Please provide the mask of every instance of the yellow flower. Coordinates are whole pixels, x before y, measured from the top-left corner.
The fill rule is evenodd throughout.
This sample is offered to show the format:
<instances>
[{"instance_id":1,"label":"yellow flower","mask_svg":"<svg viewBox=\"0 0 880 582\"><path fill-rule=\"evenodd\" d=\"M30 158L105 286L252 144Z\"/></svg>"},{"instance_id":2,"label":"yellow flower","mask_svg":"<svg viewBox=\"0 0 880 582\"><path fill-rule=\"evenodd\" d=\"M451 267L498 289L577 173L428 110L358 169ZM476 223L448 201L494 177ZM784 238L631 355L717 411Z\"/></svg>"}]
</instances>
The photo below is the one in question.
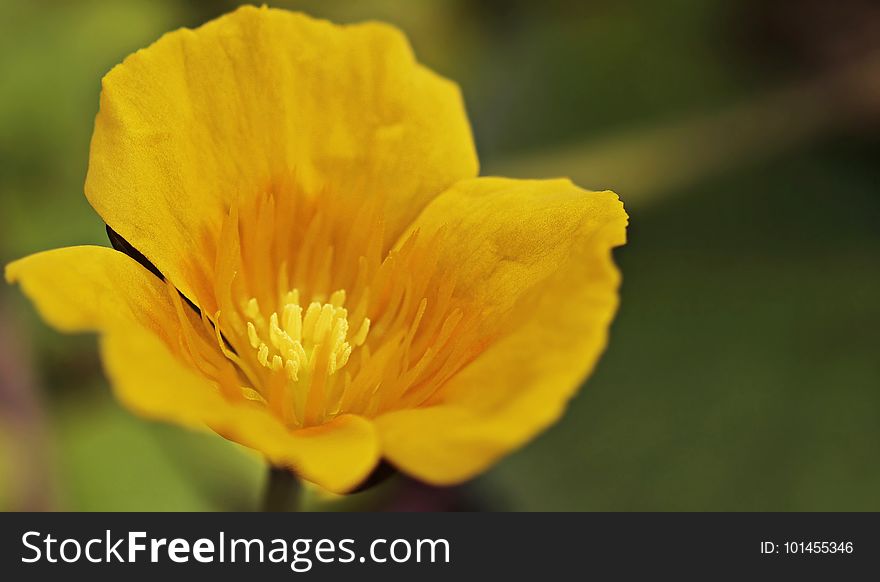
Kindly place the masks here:
<instances>
[{"instance_id":1,"label":"yellow flower","mask_svg":"<svg viewBox=\"0 0 880 582\"><path fill-rule=\"evenodd\" d=\"M627 217L614 193L585 191L564 180L531 181L478 177L478 162L458 87L417 63L403 34L378 22L343 27L281 10L245 7L194 30L177 30L129 57L105 77L91 147L85 194L127 254L103 247L64 248L29 256L6 267L6 279L20 284L48 322L64 332L98 331L103 361L118 398L137 414L191 426L205 426L330 490L341 493L358 485L383 457L404 472L434 484L451 484L470 478L556 420L604 348L618 299L619 276L610 249L624 243Z\"/></svg>"}]
</instances>

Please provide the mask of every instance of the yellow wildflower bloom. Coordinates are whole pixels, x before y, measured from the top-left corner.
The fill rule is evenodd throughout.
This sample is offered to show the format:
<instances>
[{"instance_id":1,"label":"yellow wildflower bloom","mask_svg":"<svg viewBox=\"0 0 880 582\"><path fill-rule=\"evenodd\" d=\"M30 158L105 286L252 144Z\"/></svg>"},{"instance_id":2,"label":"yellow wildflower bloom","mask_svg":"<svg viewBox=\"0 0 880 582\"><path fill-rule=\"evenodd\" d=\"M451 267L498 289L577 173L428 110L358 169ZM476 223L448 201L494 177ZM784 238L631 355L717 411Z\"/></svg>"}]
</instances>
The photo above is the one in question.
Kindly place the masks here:
<instances>
[{"instance_id":1,"label":"yellow wildflower bloom","mask_svg":"<svg viewBox=\"0 0 880 582\"><path fill-rule=\"evenodd\" d=\"M626 214L613 192L587 192L564 180L531 181L478 177L478 161L458 87L417 63L403 34L378 22L341 27L287 11L245 7L194 30L178 30L130 56L104 78L85 188L87 198L128 253L89 245L38 253L7 266L6 279L19 283L47 321L64 332L98 331L104 364L118 398L137 414L191 426L205 426L330 490L343 493L359 484L383 458L410 475L435 484L451 484L470 478L556 420L606 344L608 328L618 302L619 277L610 250L625 241Z\"/></svg>"}]
</instances>

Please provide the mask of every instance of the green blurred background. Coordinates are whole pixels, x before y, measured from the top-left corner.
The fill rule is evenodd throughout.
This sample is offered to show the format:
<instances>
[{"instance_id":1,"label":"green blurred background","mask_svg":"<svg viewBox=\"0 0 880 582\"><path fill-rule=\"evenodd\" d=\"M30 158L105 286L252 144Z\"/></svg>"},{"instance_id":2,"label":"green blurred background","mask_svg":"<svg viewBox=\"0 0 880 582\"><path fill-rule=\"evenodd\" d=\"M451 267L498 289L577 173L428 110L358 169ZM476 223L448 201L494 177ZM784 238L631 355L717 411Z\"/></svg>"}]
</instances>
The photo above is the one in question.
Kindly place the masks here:
<instances>
[{"instance_id":1,"label":"green blurred background","mask_svg":"<svg viewBox=\"0 0 880 582\"><path fill-rule=\"evenodd\" d=\"M456 494L475 508L529 510L880 510L880 156L880 6L868 0L685 0L591 1L411 0L305 1L272 2L340 22L379 18L406 30L421 61L462 85L485 173L530 177L569 175L584 187L619 191L631 215L630 242L616 254L624 274L623 299L608 352L561 422ZM220 438L147 422L122 411L109 394L92 337L65 337L45 327L15 288L0 288L0 509L207 510L255 508L265 471L257 457ZM233 7L235 3L130 0L66 2L4 0L0 36L0 263L52 247L89 243L107 244L101 222L81 195L101 76L125 56L179 26L194 26Z\"/></svg>"}]
</instances>

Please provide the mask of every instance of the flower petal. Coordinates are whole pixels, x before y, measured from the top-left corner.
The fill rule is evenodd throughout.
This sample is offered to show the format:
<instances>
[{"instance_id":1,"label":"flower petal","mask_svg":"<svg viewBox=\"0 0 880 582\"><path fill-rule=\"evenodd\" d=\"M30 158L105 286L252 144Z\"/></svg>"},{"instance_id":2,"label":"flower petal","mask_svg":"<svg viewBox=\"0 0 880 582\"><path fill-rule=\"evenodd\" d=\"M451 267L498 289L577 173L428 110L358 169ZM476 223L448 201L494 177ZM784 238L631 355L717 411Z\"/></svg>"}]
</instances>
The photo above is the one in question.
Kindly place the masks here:
<instances>
[{"instance_id":1,"label":"flower petal","mask_svg":"<svg viewBox=\"0 0 880 582\"><path fill-rule=\"evenodd\" d=\"M105 247L80 246L57 249L34 254L7 265L5 275L9 283L20 283L23 291L33 302L44 319L59 330L69 333L106 330L131 324L149 328L155 333L163 333L167 327L168 317L174 317L166 288L162 281L125 254Z\"/></svg>"},{"instance_id":2,"label":"flower petal","mask_svg":"<svg viewBox=\"0 0 880 582\"><path fill-rule=\"evenodd\" d=\"M73 247L39 253L12 263L6 268L6 278L11 282L18 282L46 320L55 327L67 332L100 331L102 357L114 390L121 402L138 414L197 428L208 427L232 440L258 450L275 463L292 467L305 478L333 491L342 492L355 486L366 477L379 460L378 441L372 423L359 417L343 416L317 429L290 431L265 409L257 405L233 403L223 397L212 382L175 357L168 347L177 341L178 320L168 289L160 280L128 256L111 249L100 247Z\"/></svg>"},{"instance_id":3,"label":"flower petal","mask_svg":"<svg viewBox=\"0 0 880 582\"><path fill-rule=\"evenodd\" d=\"M611 258L611 249L625 242L626 215L616 195L610 192L586 192L566 180L532 181L484 178L463 181L431 202L412 227L429 232L446 228L440 264L456 277L458 295L506 322L492 344L443 387L431 406L388 413L376 419L386 458L407 472L435 484L450 484L472 477L502 455L519 446L557 419L604 349L610 324L617 307L620 276Z\"/></svg>"},{"instance_id":4,"label":"flower petal","mask_svg":"<svg viewBox=\"0 0 880 582\"><path fill-rule=\"evenodd\" d=\"M378 438L371 422L360 417L349 415L341 416L320 427L291 431L262 406L232 404L222 398L219 393L206 379L180 364L157 337L147 334L108 334L102 340L102 354L108 374L120 400L136 413L148 417L195 427L206 426L228 439L259 451L276 465L290 467L300 476L332 492L343 493L353 488L366 478L379 460Z\"/></svg>"},{"instance_id":5,"label":"flower petal","mask_svg":"<svg viewBox=\"0 0 880 582\"><path fill-rule=\"evenodd\" d=\"M278 181L293 180L298 191L351 197L353 207L369 197L383 197L391 241L431 199L458 179L477 175L477 159L458 86L418 65L404 36L394 27L373 23L341 27L288 11L247 6L194 30L185 29L167 34L150 47L131 55L104 78L100 109L93 134L86 188L87 198L105 221L160 269L190 298L205 296L208 277L191 272L214 260L213 248L226 212L232 200L270 189Z\"/></svg>"}]
</instances>

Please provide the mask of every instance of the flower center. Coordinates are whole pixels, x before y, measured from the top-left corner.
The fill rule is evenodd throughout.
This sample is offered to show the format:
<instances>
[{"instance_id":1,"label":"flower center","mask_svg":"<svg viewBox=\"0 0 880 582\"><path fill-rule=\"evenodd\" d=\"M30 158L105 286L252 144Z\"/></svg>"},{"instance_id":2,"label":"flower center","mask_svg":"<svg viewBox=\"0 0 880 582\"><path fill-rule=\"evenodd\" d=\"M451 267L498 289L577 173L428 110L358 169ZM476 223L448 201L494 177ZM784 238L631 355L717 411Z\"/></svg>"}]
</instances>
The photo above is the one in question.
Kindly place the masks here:
<instances>
[{"instance_id":1,"label":"flower center","mask_svg":"<svg viewBox=\"0 0 880 582\"><path fill-rule=\"evenodd\" d=\"M438 392L452 376L486 347L499 324L481 310L472 308L469 299L456 297L457 279L438 263L445 230L431 233L412 232L394 246L384 249L384 226L373 199L353 211L348 197L309 197L293 191L276 195L271 188L230 207L218 238L215 263L210 273L195 267L207 290L195 303L200 306L201 327L184 305L178 290L168 282L180 324L178 341L188 364L213 381L227 400L264 408L289 429L319 426L344 413L373 418L388 411L413 408L438 402Z\"/></svg>"},{"instance_id":2,"label":"flower center","mask_svg":"<svg viewBox=\"0 0 880 582\"><path fill-rule=\"evenodd\" d=\"M337 412L322 405L317 412L309 403L309 395L320 392L324 403L333 402L332 393L344 387L345 381L339 383L338 372L346 366L353 349L365 343L371 322L367 317L352 336L345 306L345 290L338 290L331 295L328 302L313 301L304 309L300 301L299 291L295 289L284 294L280 310L274 312L266 319L255 297L244 303L248 340L255 353L257 362L271 375L269 402L277 401L281 411L294 416L289 421L311 424Z\"/></svg>"}]
</instances>

